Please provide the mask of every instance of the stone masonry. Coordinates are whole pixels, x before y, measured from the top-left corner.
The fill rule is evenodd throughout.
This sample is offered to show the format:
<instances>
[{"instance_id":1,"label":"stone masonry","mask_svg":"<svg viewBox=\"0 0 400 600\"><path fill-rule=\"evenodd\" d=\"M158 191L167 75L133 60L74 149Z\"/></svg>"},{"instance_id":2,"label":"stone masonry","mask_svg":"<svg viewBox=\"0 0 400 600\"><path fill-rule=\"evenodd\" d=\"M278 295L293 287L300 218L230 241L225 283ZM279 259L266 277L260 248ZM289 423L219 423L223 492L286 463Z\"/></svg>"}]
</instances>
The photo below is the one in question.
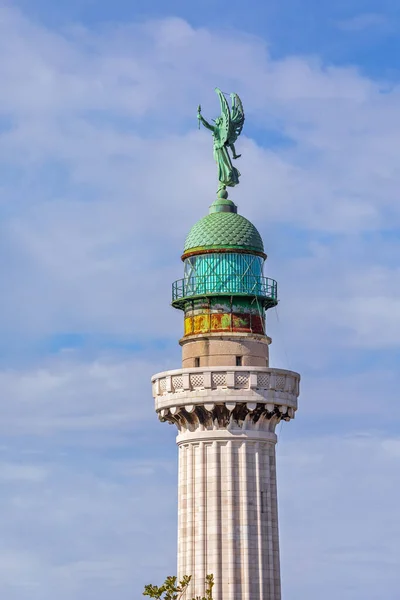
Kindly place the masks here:
<instances>
[{"instance_id":1,"label":"stone masonry","mask_svg":"<svg viewBox=\"0 0 400 600\"><path fill-rule=\"evenodd\" d=\"M204 581L206 573L213 573L215 578L214 600L280 600L280 578L275 449L276 439L275 428L278 421L292 419L297 406L299 375L290 371L258 367L209 367L175 370L153 376L153 390L160 419L178 426L179 468L178 501L178 576L193 575L187 598L204 593Z\"/></svg>"}]
</instances>

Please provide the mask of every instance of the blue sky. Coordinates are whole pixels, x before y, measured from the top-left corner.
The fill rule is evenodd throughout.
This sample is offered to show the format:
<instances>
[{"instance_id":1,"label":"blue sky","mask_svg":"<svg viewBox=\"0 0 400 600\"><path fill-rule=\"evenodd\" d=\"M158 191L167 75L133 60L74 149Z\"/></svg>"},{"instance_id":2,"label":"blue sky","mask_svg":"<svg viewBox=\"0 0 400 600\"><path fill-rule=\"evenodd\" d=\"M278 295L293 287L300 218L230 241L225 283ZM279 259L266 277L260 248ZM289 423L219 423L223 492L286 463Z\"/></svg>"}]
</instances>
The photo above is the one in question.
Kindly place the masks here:
<instances>
[{"instance_id":1,"label":"blue sky","mask_svg":"<svg viewBox=\"0 0 400 600\"><path fill-rule=\"evenodd\" d=\"M400 44L397 33L400 17L400 7L392 0L384 0L378 4L375 0L323 2L294 0L272 1L267 3L251 0L245 3L239 0L205 0L198 6L184 0L148 2L144 0L137 0L133 3L126 0L120 0L110 3L88 0L73 0L69 2L50 3L46 0L38 0L34 3L24 0L17 4L29 15L52 27L63 28L66 23L77 22L93 27L105 26L126 21L140 21L177 16L189 21L194 27L205 27L216 30L237 29L239 24L242 31L265 38L274 56L284 56L290 53L313 54L336 64L355 64L362 70L380 77L384 74L389 77L398 67L396 57Z\"/></svg>"},{"instance_id":2,"label":"blue sky","mask_svg":"<svg viewBox=\"0 0 400 600\"><path fill-rule=\"evenodd\" d=\"M280 304L268 316L272 365L301 372L302 390L296 421L281 427L278 447L282 570L284 598L367 600L398 598L399 472L400 456L398 370L400 355L399 186L400 99L398 62L400 9L392 2L220 2L128 2L27 0L0 4L0 240L2 295L0 305L0 482L0 594L8 600L81 600L140 597L145 582L156 582L175 570L176 534L176 455L174 429L156 421L149 382L152 373L179 366L182 315L170 307L170 284L183 273L180 258L186 233L215 198L215 172L209 135L197 129L196 110L200 102L206 117L216 117L215 86L241 94L248 119L240 144L242 179L230 196L261 232L268 255L267 275L279 280Z\"/></svg>"}]
</instances>

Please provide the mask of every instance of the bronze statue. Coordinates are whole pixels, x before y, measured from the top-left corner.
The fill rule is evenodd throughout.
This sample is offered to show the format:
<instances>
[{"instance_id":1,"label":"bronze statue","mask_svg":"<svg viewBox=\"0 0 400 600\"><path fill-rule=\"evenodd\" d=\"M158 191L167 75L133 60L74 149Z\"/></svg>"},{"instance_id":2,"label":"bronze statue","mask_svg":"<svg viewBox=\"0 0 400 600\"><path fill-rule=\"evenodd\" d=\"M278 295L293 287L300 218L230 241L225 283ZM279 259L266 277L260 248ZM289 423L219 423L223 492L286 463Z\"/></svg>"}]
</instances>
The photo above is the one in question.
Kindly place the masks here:
<instances>
[{"instance_id":1,"label":"bronze statue","mask_svg":"<svg viewBox=\"0 0 400 600\"><path fill-rule=\"evenodd\" d=\"M217 193L219 197L227 198L226 186L231 187L239 184L240 171L233 165L228 150L230 148L233 160L241 157L237 154L234 145L242 130L245 118L242 103L238 95L235 93L230 94L231 100L231 110L224 94L219 88L214 88L220 100L221 110L221 115L214 120L215 125L212 125L205 120L201 113L201 105L198 106L198 119L206 128L212 131L214 142L214 157L218 166L218 175L219 185Z\"/></svg>"}]
</instances>

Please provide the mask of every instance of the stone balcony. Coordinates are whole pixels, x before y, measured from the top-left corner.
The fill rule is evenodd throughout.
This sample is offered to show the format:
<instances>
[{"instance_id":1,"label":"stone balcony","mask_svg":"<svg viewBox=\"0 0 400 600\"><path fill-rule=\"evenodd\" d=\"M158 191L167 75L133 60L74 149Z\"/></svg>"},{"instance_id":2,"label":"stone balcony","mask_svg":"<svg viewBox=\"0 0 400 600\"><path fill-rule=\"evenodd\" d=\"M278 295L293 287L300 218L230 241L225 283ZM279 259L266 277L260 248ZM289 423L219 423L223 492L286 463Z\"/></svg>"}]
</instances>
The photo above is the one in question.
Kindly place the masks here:
<instances>
[{"instance_id":1,"label":"stone balcony","mask_svg":"<svg viewBox=\"0 0 400 600\"><path fill-rule=\"evenodd\" d=\"M265 415L275 416L283 420L290 420L297 409L297 398L299 394L299 374L287 370L259 367L202 367L173 370L157 374L152 377L153 393L155 400L155 407L160 419L164 421L177 422L173 415L183 411L186 415L200 409L210 412L214 410L214 406L222 406L230 413L237 412L240 407L245 407L246 412L253 412L262 410Z\"/></svg>"}]
</instances>

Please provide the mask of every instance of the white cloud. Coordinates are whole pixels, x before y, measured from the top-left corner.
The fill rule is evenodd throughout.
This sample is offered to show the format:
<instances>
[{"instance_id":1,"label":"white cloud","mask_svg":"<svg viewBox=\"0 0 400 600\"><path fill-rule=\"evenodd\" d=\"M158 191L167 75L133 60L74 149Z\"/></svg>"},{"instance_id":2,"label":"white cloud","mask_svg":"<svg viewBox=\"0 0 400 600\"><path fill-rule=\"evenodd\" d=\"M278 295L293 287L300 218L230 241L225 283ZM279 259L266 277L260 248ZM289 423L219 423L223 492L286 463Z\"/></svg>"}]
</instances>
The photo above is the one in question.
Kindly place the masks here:
<instances>
[{"instance_id":1,"label":"white cloud","mask_svg":"<svg viewBox=\"0 0 400 600\"><path fill-rule=\"evenodd\" d=\"M144 422L155 417L150 382L151 375L161 366L140 360L117 355L90 360L78 353L66 352L45 361L39 366L33 365L22 368L7 369L0 372L0 388L1 392L0 411L0 428L5 436L20 435L49 436L81 432L88 435L98 432L102 435L110 431L130 432L141 427ZM24 472L16 470L15 476L23 476ZM0 478L6 474L0 471Z\"/></svg>"},{"instance_id":2,"label":"white cloud","mask_svg":"<svg viewBox=\"0 0 400 600\"><path fill-rule=\"evenodd\" d=\"M140 595L145 583L151 582L154 577L160 581L165 572L174 571L174 539L176 521L173 477L165 477L163 465L153 464L153 475L134 470L136 460L132 460L132 472L124 476L118 475L118 460L113 462L105 472L100 456L90 463L84 457L72 464L56 455L53 459L47 454L46 469L49 477L40 485L30 479L10 481L0 500L2 538L0 542L0 592L5 598L51 599L56 594L61 598L108 598L113 592L128 599L132 593ZM36 469L43 468L39 461Z\"/></svg>"},{"instance_id":3,"label":"white cloud","mask_svg":"<svg viewBox=\"0 0 400 600\"><path fill-rule=\"evenodd\" d=\"M396 460L400 459L400 440L398 439L387 439L382 442L382 446L385 452L387 452L389 456L390 457Z\"/></svg>"},{"instance_id":4,"label":"white cloud","mask_svg":"<svg viewBox=\"0 0 400 600\"><path fill-rule=\"evenodd\" d=\"M344 31L351 32L360 32L366 30L382 31L387 33L393 29L393 23L386 14L372 13L364 13L338 22L338 27Z\"/></svg>"},{"instance_id":5,"label":"white cloud","mask_svg":"<svg viewBox=\"0 0 400 600\"><path fill-rule=\"evenodd\" d=\"M195 29L179 19L106 28L96 32L77 28L57 34L31 23L15 11L2 8L3 47L1 107L12 123L0 140L0 151L6 168L2 194L5 217L2 233L3 283L8 293L2 297L1 325L6 336L41 336L63 331L175 337L181 326L181 315L168 308L170 282L182 274L178 258L186 231L212 200L214 171L208 136L194 131L182 133L181 116L188 117L205 96L207 112L217 110L210 91L216 75L223 74L220 86L243 93L249 122L280 130L294 142L292 146L267 150L249 139L243 138L242 183L232 194L244 214L253 220L264 235L269 258L269 273L280 281L282 303L280 309L289 348L301 349L310 362L327 359L344 346L377 348L398 345L398 267L384 266L379 255L382 239L373 246L360 234L398 223L397 119L398 114L397 87L382 95L381 84L361 76L354 68L327 67L315 58L295 57L272 61L263 41L249 36ZM278 262L269 243L275 227L287 225L306 237L301 246L302 257ZM280 239L275 238L275 253L294 242L281 230ZM334 237L323 243L313 241L321 232Z\"/></svg>"},{"instance_id":6,"label":"white cloud","mask_svg":"<svg viewBox=\"0 0 400 600\"><path fill-rule=\"evenodd\" d=\"M398 333L378 306L396 307L396 294L384 286L366 301L348 282L358 270L380 269L381 265L360 254L369 250L361 234L399 223L397 149L399 137L397 87L382 95L379 84L360 75L354 68L327 67L315 58L299 57L271 60L262 41L249 36L195 29L178 19L89 31L79 27L59 34L34 25L13 11L3 9L3 44L9 60L3 62L1 105L12 124L0 139L0 154L8 168L2 194L8 210L2 233L2 252L6 257L3 279L8 290L2 313L5 331L36 335L58 331L104 332L167 335L180 326L180 316L168 309L170 282L182 274L178 259L186 232L213 199L215 170L211 155L211 139L203 132L187 131L187 118L194 116L197 101L206 100L204 111L211 115L218 107L211 91L218 73L223 89L238 89L244 98L249 122L280 131L292 141L292 146L269 150L244 137L242 141L242 184L232 195L245 215L254 220L267 238L274 225L289 225L314 236L319 232L355 236L353 245L359 249L358 256L336 265L335 275L317 273L312 262L304 261L301 282L297 274L298 263L289 263L284 281L285 264L279 264L276 275L291 298L296 298L300 285L309 290L322 282L330 297L314 294L308 301L329 310L329 328L351 323L351 343L369 344L372 313L381 318L381 346L393 344ZM337 290L351 295L337 308ZM320 272L327 261L319 260ZM149 317L142 317L144 304Z\"/></svg>"},{"instance_id":7,"label":"white cloud","mask_svg":"<svg viewBox=\"0 0 400 600\"><path fill-rule=\"evenodd\" d=\"M47 470L40 466L34 465L30 465L26 463L22 464L4 463L0 465L0 479L4 482L21 480L21 481L41 483L47 478Z\"/></svg>"},{"instance_id":8,"label":"white cloud","mask_svg":"<svg viewBox=\"0 0 400 600\"><path fill-rule=\"evenodd\" d=\"M393 475L395 466L383 449L382 438L368 436L313 438L308 440L288 442L287 437L279 447L280 459L281 542L284 594L289 599L299 597L319 598L322 594L329 600L339 596L347 600L366 597L376 599L385 589L385 595L394 600L397 593L397 541L400 534L399 523L396 514L400 491Z\"/></svg>"},{"instance_id":9,"label":"white cloud","mask_svg":"<svg viewBox=\"0 0 400 600\"><path fill-rule=\"evenodd\" d=\"M155 357L132 358L123 353L95 357L73 352L0 371L0 426L6 445L0 476L8 494L0 499L0 594L9 600L92 599L139 596L145 582L159 580L175 569L175 496L173 430L157 425L149 384L151 373L179 365L179 347L174 353L157 351L156 339L180 336L183 317L168 306L171 281L181 276L179 257L186 232L213 200L215 173L209 135L195 130L197 103L210 118L217 110L214 85L241 93L253 138L242 138L241 186L230 194L244 215L253 220L265 238L269 275L277 278L281 288L280 323L269 317L274 365L305 368L299 416L279 445L283 568L287 600L298 597L354 600L364 598L397 597L396 568L398 490L393 479L400 444L394 436L297 439L290 443L289 435L304 435L308 418L326 429L332 427L388 428L388 417L397 423L396 374L381 359L373 368L355 366L362 352L397 348L400 333L398 243L385 241L384 234L399 227L399 86L363 77L355 68L326 66L316 57L270 58L264 41L244 34L197 29L178 19L54 32L3 6L0 25L0 119L0 187L2 278L0 321L4 348L21 338L27 341L67 332L153 341ZM324 372L332 362L348 368L346 374ZM160 435L169 436L170 449L156 447ZM282 337L293 363L286 366ZM271 144L280 135L286 144ZM140 446L141 434L150 441Z\"/></svg>"},{"instance_id":10,"label":"white cloud","mask_svg":"<svg viewBox=\"0 0 400 600\"><path fill-rule=\"evenodd\" d=\"M49 600L57 593L61 600L72 597L106 599L115 594L122 598L140 597L145 583L158 582L175 570L176 514L176 475L175 449L172 439L168 446L153 446L151 459L132 455L132 459L117 457L104 459L104 454L81 455L75 462L59 456L56 445L35 459L31 466L46 470L47 476L41 485L29 479L14 480L5 488L0 501L0 522L2 533L0 544L0 592L7 598ZM278 446L278 461L282 570L285 597L291 600L300 596L332 600L339 595L345 599L378 598L382 588L387 597L394 600L397 593L397 574L396 551L400 532L397 516L399 493L397 481L393 476L399 457L387 451L387 447L398 445L398 439L367 435L291 438L297 423L291 423Z\"/></svg>"}]
</instances>

